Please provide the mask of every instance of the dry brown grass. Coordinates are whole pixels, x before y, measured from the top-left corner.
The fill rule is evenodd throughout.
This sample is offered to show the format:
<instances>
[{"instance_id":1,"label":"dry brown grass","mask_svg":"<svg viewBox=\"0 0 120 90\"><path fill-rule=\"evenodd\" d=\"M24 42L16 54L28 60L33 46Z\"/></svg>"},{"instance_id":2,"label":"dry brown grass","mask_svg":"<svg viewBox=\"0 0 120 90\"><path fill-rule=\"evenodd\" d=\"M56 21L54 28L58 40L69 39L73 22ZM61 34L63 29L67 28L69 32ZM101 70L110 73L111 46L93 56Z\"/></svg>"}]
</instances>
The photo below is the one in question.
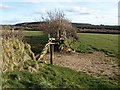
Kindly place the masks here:
<instances>
[{"instance_id":1,"label":"dry brown grass","mask_svg":"<svg viewBox=\"0 0 120 90\"><path fill-rule=\"evenodd\" d=\"M11 34L9 33L4 34L3 36L2 43L3 51L2 55L3 57L3 61L2 66L3 72L9 71L17 69L21 70L25 70L23 69L26 68L31 72L35 72L39 69L39 65L38 65L33 52L31 50L31 46L29 44L25 43L25 44L22 42L21 35L18 34L18 37L17 34L11 32ZM35 64L33 68L32 66L31 69L29 64L27 67L28 62L33 62L33 60Z\"/></svg>"}]
</instances>

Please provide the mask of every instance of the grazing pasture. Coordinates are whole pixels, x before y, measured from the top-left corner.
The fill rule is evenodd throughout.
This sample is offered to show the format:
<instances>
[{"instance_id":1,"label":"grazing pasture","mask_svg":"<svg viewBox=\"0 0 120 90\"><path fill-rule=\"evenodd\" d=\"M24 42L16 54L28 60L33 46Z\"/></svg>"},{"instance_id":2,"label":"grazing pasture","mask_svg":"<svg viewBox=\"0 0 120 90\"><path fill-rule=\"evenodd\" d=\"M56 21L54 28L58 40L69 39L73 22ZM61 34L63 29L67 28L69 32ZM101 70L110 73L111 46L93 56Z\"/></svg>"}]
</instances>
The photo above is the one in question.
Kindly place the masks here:
<instances>
[{"instance_id":1,"label":"grazing pasture","mask_svg":"<svg viewBox=\"0 0 120 90\"><path fill-rule=\"evenodd\" d=\"M75 50L79 52L88 53L90 53L94 51L101 51L106 52L104 53L110 56L117 56L118 54L118 48L119 50L118 45L118 35L110 34L99 34L85 33L80 33L78 34L79 38L79 41L72 45Z\"/></svg>"},{"instance_id":2,"label":"grazing pasture","mask_svg":"<svg viewBox=\"0 0 120 90\"><path fill-rule=\"evenodd\" d=\"M113 56L117 57L118 53L118 35L116 34L100 34L84 33L78 33L79 40L75 43L74 43L71 45L73 49L74 49L78 52L85 53L91 53L95 51L101 51L110 56ZM35 53L40 53L42 49L47 42L48 41L48 37L46 33L44 33L41 31L24 31L25 39L32 47L32 51Z\"/></svg>"}]
</instances>

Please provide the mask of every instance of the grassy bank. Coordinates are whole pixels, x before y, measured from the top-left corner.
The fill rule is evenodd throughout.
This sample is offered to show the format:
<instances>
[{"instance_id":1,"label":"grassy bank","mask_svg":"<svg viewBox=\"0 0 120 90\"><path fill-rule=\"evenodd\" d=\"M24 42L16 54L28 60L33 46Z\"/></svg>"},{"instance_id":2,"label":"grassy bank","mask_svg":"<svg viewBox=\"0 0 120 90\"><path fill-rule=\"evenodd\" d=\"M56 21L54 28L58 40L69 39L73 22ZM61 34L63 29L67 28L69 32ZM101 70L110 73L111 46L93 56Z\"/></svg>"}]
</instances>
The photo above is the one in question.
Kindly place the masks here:
<instances>
[{"instance_id":1,"label":"grassy bank","mask_svg":"<svg viewBox=\"0 0 120 90\"><path fill-rule=\"evenodd\" d=\"M96 78L86 74L85 73L77 72L67 68L61 67L56 66L52 65L43 64L43 66L40 71L39 71L36 73L30 74L32 73L30 73L26 70L20 71L16 70L11 72L6 72L8 73L3 74L3 76L6 80L7 77L7 82L3 83L3 87L5 84L6 86L11 88L15 87L20 88L30 88L28 87L37 88L118 88L119 86L113 83L111 83L107 81L99 79Z\"/></svg>"}]
</instances>

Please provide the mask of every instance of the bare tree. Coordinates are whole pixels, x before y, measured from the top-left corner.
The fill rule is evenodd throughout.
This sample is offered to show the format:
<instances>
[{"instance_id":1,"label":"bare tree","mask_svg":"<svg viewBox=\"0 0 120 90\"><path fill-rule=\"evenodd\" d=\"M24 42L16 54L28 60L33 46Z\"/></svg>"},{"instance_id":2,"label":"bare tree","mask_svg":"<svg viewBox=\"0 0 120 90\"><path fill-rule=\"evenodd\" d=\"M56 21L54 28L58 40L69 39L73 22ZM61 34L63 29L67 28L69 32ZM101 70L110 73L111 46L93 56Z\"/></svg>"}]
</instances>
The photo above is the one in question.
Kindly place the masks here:
<instances>
[{"instance_id":1,"label":"bare tree","mask_svg":"<svg viewBox=\"0 0 120 90\"><path fill-rule=\"evenodd\" d=\"M59 10L55 10L53 11L48 11L47 13L47 17L43 17L42 15L42 18L45 23L41 24L42 29L43 29L49 33L51 35L49 36L57 39L63 38L65 38L63 39L73 37L75 39L77 39L77 34L76 30L72 25L70 21L66 18L64 12Z\"/></svg>"}]
</instances>

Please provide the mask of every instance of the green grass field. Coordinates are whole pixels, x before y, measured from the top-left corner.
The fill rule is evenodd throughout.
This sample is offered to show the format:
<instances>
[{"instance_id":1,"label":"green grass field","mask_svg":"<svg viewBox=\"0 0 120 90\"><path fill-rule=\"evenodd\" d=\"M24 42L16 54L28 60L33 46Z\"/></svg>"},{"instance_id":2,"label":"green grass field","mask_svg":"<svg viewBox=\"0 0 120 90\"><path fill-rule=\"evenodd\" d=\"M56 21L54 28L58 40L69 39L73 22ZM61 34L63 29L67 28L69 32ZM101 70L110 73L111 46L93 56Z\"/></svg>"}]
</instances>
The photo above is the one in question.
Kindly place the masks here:
<instances>
[{"instance_id":1,"label":"green grass field","mask_svg":"<svg viewBox=\"0 0 120 90\"><path fill-rule=\"evenodd\" d=\"M78 33L79 39L79 41L74 44L73 43L73 48L77 51L79 52L88 53L92 52L96 50L98 51L102 51L106 53L107 55L112 56L117 56L118 54L118 35L108 34L96 34L84 33L80 33L79 35Z\"/></svg>"},{"instance_id":2,"label":"green grass field","mask_svg":"<svg viewBox=\"0 0 120 90\"><path fill-rule=\"evenodd\" d=\"M108 34L99 34L83 33L79 33L78 36L79 36L79 40L75 43L72 45L73 49L74 49L78 52L87 53L92 53L94 51L102 51L106 53L107 55L112 56L118 56L118 35ZM25 39L32 47L33 52L37 53L41 53L40 52L44 46L45 44L46 42L47 44L48 39L47 34L46 34L41 31L24 31L25 37Z\"/></svg>"}]
</instances>

